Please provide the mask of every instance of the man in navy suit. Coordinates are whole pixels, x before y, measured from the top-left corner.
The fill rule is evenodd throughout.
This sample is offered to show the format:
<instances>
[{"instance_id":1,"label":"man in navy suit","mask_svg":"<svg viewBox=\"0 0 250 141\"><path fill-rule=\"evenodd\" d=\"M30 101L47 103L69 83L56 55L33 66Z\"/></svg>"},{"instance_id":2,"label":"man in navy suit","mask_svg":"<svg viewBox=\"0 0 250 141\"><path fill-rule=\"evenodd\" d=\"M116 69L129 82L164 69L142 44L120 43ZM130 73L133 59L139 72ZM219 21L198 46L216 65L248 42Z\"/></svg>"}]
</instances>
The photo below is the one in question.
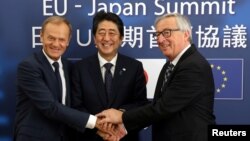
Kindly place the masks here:
<instances>
[{"instance_id":1,"label":"man in navy suit","mask_svg":"<svg viewBox=\"0 0 250 141\"><path fill-rule=\"evenodd\" d=\"M40 39L43 45L43 47L41 51L30 56L19 64L17 72L17 84L16 107L16 114L14 132L14 141L68 141L67 128L69 126L79 131L84 132L86 127L91 129L96 126L96 117L92 115L82 112L70 108L70 104L69 69L69 65L67 61L61 57L68 47L72 31L71 25L65 18L57 16L53 16L46 19L43 24L40 35ZM51 65L55 62L59 63L59 79L56 78L54 65Z\"/></svg>"},{"instance_id":2,"label":"man in navy suit","mask_svg":"<svg viewBox=\"0 0 250 141\"><path fill-rule=\"evenodd\" d=\"M130 131L137 130L152 124L152 141L207 141L208 125L211 124L215 124L215 117L213 113L214 95L214 82L211 67L207 61L197 50L194 44L192 44L192 38L191 25L188 19L184 16L177 13L169 13L171 14L166 14L156 19L155 26L156 32L154 36L163 54L168 58L168 62L163 67L160 73L155 92L154 98L152 103L133 110L123 112L112 109L104 111L98 115L104 118L102 122L123 123L129 134Z\"/></svg>"},{"instance_id":3,"label":"man in navy suit","mask_svg":"<svg viewBox=\"0 0 250 141\"><path fill-rule=\"evenodd\" d=\"M148 102L146 95L146 82L142 63L130 57L118 53L118 50L122 42L124 35L124 26L120 17L113 13L101 11L94 16L92 30L94 37L95 44L97 49L97 53L82 60L76 63L74 69L72 78L73 80L72 105L79 110L93 114L96 114L108 108L114 108L123 111L128 111L134 108L142 105ZM100 141L103 139L98 136L94 130L88 130L79 136L79 140L96 141ZM112 81L111 90L106 89L107 81L105 78L105 70L106 72L105 63L110 63L111 67ZM138 141L138 131L132 132L126 137L121 140L126 141Z\"/></svg>"}]
</instances>

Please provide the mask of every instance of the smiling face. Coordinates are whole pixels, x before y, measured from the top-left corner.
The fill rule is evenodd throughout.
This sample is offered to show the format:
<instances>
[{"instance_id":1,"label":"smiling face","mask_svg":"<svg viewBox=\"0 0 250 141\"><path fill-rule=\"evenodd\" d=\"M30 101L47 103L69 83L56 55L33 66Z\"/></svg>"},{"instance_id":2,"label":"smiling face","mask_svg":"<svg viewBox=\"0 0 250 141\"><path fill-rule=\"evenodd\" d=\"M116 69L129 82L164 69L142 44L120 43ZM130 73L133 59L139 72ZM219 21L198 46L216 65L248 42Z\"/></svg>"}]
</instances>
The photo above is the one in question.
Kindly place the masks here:
<instances>
[{"instance_id":1,"label":"smiling face","mask_svg":"<svg viewBox=\"0 0 250 141\"><path fill-rule=\"evenodd\" d=\"M55 61L57 61L60 57L66 50L69 44L70 38L70 30L68 26L64 23L63 22L59 23L48 23L45 27L43 32L41 32L40 36L40 40L43 44L43 48L45 52L49 57Z\"/></svg>"},{"instance_id":2,"label":"smiling face","mask_svg":"<svg viewBox=\"0 0 250 141\"><path fill-rule=\"evenodd\" d=\"M110 61L116 54L117 53L123 39L123 38L119 32L118 27L114 22L106 20L103 21L98 24L98 25L94 38L95 44L99 51L100 55L108 61Z\"/></svg>"},{"instance_id":3,"label":"smiling face","mask_svg":"<svg viewBox=\"0 0 250 141\"><path fill-rule=\"evenodd\" d=\"M162 53L171 61L186 47L188 46L189 42L189 33L184 31L178 30L174 31L172 31L171 30L170 37L163 37L163 36L161 33L157 38L157 42ZM167 18L161 19L156 25L156 32L161 32L167 29L173 30L174 29L179 29L178 25L177 27L177 22L175 17L169 17Z\"/></svg>"}]
</instances>

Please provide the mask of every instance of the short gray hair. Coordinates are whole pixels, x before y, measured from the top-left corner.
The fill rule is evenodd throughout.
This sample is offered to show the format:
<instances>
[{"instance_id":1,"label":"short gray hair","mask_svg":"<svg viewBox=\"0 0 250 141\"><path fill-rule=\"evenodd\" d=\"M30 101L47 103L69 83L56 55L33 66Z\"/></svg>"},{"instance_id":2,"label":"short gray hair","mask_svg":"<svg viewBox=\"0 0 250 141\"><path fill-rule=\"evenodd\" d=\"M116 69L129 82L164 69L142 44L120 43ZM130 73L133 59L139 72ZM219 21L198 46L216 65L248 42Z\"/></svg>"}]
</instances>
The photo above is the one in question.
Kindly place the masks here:
<instances>
[{"instance_id":1,"label":"short gray hair","mask_svg":"<svg viewBox=\"0 0 250 141\"><path fill-rule=\"evenodd\" d=\"M165 14L157 18L156 17L155 24L154 23L155 27L158 23L160 21L166 18L172 17L176 18L178 28L182 31L186 31L189 32L190 36L189 40L191 44L192 42L192 30L190 20L189 21L188 17L185 16L178 13L168 13L166 14Z\"/></svg>"}]
</instances>

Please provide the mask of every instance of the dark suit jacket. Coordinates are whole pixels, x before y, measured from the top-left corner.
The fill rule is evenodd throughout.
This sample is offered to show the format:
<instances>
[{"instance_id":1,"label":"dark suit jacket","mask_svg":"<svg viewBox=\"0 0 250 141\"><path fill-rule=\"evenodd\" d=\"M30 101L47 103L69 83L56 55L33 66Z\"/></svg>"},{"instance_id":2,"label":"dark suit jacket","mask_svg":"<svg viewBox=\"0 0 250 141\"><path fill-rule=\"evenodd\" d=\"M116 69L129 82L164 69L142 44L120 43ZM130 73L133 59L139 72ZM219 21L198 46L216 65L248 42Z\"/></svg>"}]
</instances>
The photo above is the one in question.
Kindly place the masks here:
<instances>
[{"instance_id":1,"label":"dark suit jacket","mask_svg":"<svg viewBox=\"0 0 250 141\"><path fill-rule=\"evenodd\" d=\"M76 63L72 78L73 82L72 103L74 107L78 109L92 114L96 114L106 109L111 108L122 109L129 110L142 105L147 102L146 91L146 82L142 65L142 63L134 59L118 54L113 80L112 94L108 104L107 99L99 62L97 53ZM88 130L79 138L82 140L97 141L102 139L92 130ZM126 139L130 141L138 140L138 132L134 133L136 134L131 133Z\"/></svg>"},{"instance_id":2,"label":"dark suit jacket","mask_svg":"<svg viewBox=\"0 0 250 141\"><path fill-rule=\"evenodd\" d=\"M159 76L155 92L154 99L152 103L134 110L128 111L123 114L123 121L125 126L128 131L144 127L152 124L152 133L153 141L207 141L207 126L210 124L215 124L215 118L213 114L214 94L214 81L210 65L207 61L196 49L193 44L182 56L174 68L174 69L168 80L166 85L162 93L161 90L162 82L164 77L164 73L169 62L165 64Z\"/></svg>"},{"instance_id":3,"label":"dark suit jacket","mask_svg":"<svg viewBox=\"0 0 250 141\"><path fill-rule=\"evenodd\" d=\"M67 88L67 96L66 100L67 106L62 105L58 101L57 95L56 78L53 70L47 59L41 50L39 53L35 53L30 57L21 62L18 67L17 74L17 84L16 107L16 114L14 132L14 140L19 141L57 141L66 140L66 131L68 125L82 132L85 130L85 126L89 116L89 114L83 113L79 111L69 108L70 102L69 92L70 90L69 86L68 65L67 61L62 59L63 67L64 70Z\"/></svg>"}]
</instances>

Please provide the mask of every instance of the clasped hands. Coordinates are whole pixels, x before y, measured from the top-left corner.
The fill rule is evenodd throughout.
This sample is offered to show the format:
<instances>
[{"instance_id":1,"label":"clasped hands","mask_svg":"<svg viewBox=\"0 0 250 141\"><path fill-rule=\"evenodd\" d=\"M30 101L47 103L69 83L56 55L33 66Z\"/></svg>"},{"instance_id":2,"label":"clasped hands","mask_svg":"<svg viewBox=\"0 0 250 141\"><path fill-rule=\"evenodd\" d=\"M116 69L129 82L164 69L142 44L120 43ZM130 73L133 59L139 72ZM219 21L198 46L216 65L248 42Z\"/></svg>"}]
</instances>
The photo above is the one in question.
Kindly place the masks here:
<instances>
[{"instance_id":1,"label":"clasped hands","mask_svg":"<svg viewBox=\"0 0 250 141\"><path fill-rule=\"evenodd\" d=\"M122 138L127 134L126 130L122 122L122 116L123 112L115 109L107 109L109 110L105 110L100 113L99 113L95 116L99 117L97 119L96 126L98 130L97 133L100 136L106 141L118 141Z\"/></svg>"}]
</instances>

